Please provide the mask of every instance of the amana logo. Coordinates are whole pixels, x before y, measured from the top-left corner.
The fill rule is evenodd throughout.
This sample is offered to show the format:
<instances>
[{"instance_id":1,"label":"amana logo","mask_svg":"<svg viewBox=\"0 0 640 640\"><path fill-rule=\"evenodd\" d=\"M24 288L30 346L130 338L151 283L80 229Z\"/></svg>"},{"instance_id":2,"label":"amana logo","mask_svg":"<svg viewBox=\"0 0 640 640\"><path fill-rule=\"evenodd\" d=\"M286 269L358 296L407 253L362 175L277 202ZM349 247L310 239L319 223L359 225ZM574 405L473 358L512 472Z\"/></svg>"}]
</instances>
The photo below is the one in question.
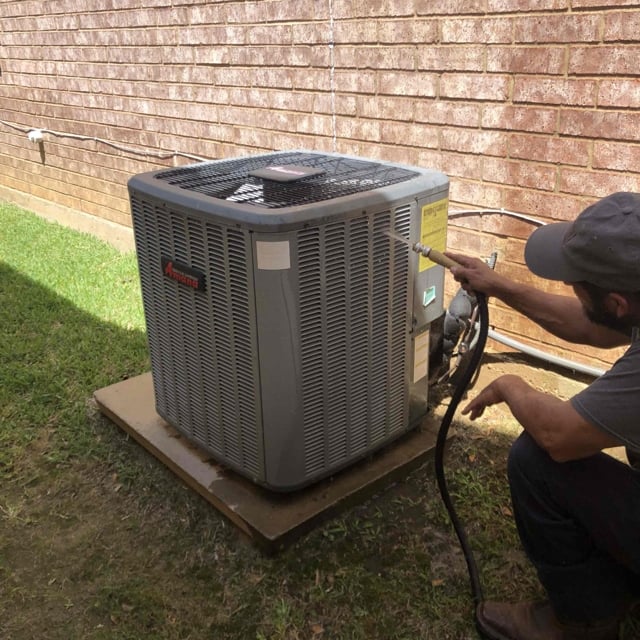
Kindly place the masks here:
<instances>
[{"instance_id":1,"label":"amana logo","mask_svg":"<svg viewBox=\"0 0 640 640\"><path fill-rule=\"evenodd\" d=\"M165 277L169 278L183 285L203 292L205 288L205 274L166 256L162 256L161 261L162 271Z\"/></svg>"}]
</instances>

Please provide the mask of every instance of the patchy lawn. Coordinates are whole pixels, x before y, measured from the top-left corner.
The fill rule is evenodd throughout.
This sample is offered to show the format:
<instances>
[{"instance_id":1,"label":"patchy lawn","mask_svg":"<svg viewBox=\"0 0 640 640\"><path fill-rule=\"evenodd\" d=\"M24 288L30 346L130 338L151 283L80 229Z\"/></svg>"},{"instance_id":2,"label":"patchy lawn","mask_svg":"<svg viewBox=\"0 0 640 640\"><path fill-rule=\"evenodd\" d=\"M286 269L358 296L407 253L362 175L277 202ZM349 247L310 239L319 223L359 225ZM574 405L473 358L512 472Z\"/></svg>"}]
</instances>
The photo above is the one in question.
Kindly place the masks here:
<instances>
[{"instance_id":1,"label":"patchy lawn","mask_svg":"<svg viewBox=\"0 0 640 640\"><path fill-rule=\"evenodd\" d=\"M432 467L429 462L384 491L326 523L274 558L265 556L249 545L225 519L97 411L91 399L95 390L149 369L135 260L90 237L50 224L12 206L0 206L0 479L0 637L6 640L274 639L459 640L476 638L466 566L439 498ZM487 597L524 598L541 594L535 577L520 549L511 514L505 476L506 453L518 427L499 409L475 426L459 420L446 463L452 493L477 554ZM567 393L579 381L529 365L517 357L488 356L479 383L498 372L515 369L540 386ZM628 625L626 640L639 637L640 628L633 619Z\"/></svg>"}]
</instances>

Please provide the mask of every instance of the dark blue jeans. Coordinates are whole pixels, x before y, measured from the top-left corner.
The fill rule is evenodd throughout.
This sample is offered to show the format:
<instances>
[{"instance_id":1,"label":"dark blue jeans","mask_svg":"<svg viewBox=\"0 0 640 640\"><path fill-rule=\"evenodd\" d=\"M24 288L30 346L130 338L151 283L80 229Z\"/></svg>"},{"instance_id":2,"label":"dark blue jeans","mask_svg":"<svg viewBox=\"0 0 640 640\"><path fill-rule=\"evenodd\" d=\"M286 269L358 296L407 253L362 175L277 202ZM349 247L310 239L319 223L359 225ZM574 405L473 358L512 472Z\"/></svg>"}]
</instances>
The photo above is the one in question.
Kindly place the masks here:
<instances>
[{"instance_id":1,"label":"dark blue jeans","mask_svg":"<svg viewBox=\"0 0 640 640\"><path fill-rule=\"evenodd\" d=\"M509 454L508 473L516 523L525 551L537 570L558 618L567 622L592 622L620 615L640 593L640 473L603 453L580 460L562 463L555 462L524 432L514 443Z\"/></svg>"}]
</instances>

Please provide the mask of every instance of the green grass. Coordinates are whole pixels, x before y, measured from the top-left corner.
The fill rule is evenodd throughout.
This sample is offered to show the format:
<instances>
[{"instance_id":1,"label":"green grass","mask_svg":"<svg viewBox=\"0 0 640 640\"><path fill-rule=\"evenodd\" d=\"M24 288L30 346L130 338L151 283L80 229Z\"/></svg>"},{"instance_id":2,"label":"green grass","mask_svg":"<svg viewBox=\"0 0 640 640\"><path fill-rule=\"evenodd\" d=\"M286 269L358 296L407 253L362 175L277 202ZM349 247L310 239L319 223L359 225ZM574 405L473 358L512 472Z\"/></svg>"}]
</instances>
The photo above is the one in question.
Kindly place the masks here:
<instances>
[{"instance_id":1,"label":"green grass","mask_svg":"<svg viewBox=\"0 0 640 640\"><path fill-rule=\"evenodd\" d=\"M476 639L466 567L438 495L432 468L427 464L386 490L319 527L276 557L265 556L242 540L233 526L95 409L91 400L94 390L149 370L136 264L133 255L123 255L91 237L51 224L12 206L0 204L0 482L0 637L12 640L206 640L451 640ZM459 431L446 460L451 489L475 549L488 596L511 599L539 594L538 584L521 552L510 511L504 468L510 437L495 432L482 435L467 425Z\"/></svg>"},{"instance_id":2,"label":"green grass","mask_svg":"<svg viewBox=\"0 0 640 640\"><path fill-rule=\"evenodd\" d=\"M91 237L51 224L15 207L3 206L0 212L0 338L3 365L0 371L0 419L4 426L0 434L0 475L10 475L17 460L21 460L27 447L40 438L45 459L60 464L72 457L94 456L95 437L86 426L87 401L95 389L147 369L144 323L134 255L122 255Z\"/></svg>"}]
</instances>

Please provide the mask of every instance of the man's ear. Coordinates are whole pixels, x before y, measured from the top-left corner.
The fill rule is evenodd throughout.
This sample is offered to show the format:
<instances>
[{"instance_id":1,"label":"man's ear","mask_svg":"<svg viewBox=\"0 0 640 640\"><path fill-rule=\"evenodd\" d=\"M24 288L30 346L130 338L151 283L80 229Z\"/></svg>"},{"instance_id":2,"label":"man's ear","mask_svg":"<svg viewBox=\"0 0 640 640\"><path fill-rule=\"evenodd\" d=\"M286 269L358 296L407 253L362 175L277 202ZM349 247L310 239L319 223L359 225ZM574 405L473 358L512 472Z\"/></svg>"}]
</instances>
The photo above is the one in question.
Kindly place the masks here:
<instances>
[{"instance_id":1,"label":"man's ear","mask_svg":"<svg viewBox=\"0 0 640 640\"><path fill-rule=\"evenodd\" d=\"M610 312L615 314L617 318L621 318L630 314L631 310L631 303L625 295L614 292L610 292L605 297L604 302L606 309Z\"/></svg>"}]
</instances>

